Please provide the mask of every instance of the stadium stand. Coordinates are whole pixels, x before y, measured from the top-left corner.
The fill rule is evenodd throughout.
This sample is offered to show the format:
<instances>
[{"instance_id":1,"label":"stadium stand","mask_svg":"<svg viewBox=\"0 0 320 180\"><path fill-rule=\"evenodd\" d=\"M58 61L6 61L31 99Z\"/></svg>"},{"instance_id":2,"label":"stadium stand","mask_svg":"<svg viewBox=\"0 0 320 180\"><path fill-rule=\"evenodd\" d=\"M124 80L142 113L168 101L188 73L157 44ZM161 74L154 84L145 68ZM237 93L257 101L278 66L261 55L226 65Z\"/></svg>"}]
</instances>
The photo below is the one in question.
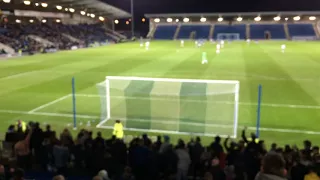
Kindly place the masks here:
<instances>
[{"instance_id":1,"label":"stadium stand","mask_svg":"<svg viewBox=\"0 0 320 180\"><path fill-rule=\"evenodd\" d=\"M250 27L250 38L253 39L268 39L266 36L270 36L269 39L282 39L286 39L286 37L283 24L251 24ZM268 34L270 35L267 35Z\"/></svg>"},{"instance_id":2,"label":"stadium stand","mask_svg":"<svg viewBox=\"0 0 320 180\"><path fill-rule=\"evenodd\" d=\"M244 24L225 25L223 24L216 24L214 27L214 36L213 34L214 39L217 39L217 35L220 33L235 33L239 34L241 40L242 39L246 39L246 25Z\"/></svg>"},{"instance_id":3,"label":"stadium stand","mask_svg":"<svg viewBox=\"0 0 320 180\"><path fill-rule=\"evenodd\" d=\"M173 39L175 32L177 28L177 25L158 25L156 28L156 29L154 33L154 38L157 39Z\"/></svg>"},{"instance_id":4,"label":"stadium stand","mask_svg":"<svg viewBox=\"0 0 320 180\"><path fill-rule=\"evenodd\" d=\"M288 29L291 36L316 36L316 34L314 28L312 24L288 24Z\"/></svg>"}]
</instances>

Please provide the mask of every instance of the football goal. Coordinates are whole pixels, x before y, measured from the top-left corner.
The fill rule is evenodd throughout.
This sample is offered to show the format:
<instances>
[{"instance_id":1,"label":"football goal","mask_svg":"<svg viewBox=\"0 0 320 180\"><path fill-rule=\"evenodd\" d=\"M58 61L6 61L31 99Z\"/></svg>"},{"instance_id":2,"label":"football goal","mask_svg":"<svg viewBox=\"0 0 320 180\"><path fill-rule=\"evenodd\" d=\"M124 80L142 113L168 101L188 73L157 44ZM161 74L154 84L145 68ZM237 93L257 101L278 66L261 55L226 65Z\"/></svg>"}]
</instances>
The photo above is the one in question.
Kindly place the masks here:
<instances>
[{"instance_id":1,"label":"football goal","mask_svg":"<svg viewBox=\"0 0 320 180\"><path fill-rule=\"evenodd\" d=\"M183 79L157 78L127 77L113 76L107 76L105 82L98 85L99 92L101 97L101 120L97 127L112 129L115 121L118 119L122 121L126 130L145 132L194 135L213 136L217 135L224 136L236 137L237 133L238 115L239 87L239 81L217 80Z\"/></svg>"},{"instance_id":2,"label":"football goal","mask_svg":"<svg viewBox=\"0 0 320 180\"><path fill-rule=\"evenodd\" d=\"M218 33L217 36L217 40L224 40L229 41L240 40L240 36L239 33Z\"/></svg>"}]
</instances>

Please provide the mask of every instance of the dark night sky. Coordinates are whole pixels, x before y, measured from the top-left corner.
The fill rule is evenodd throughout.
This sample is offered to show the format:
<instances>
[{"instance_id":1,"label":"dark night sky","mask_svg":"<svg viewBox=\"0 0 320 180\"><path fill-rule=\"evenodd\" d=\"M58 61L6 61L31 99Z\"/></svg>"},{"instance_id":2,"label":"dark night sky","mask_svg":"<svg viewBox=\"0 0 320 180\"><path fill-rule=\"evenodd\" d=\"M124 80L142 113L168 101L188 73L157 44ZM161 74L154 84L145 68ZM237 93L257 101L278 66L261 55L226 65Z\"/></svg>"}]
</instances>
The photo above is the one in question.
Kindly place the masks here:
<instances>
[{"instance_id":1,"label":"dark night sky","mask_svg":"<svg viewBox=\"0 0 320 180\"><path fill-rule=\"evenodd\" d=\"M135 5L134 10L135 15L136 29L145 29L145 25L141 24L141 19L144 14L163 13L198 13L239 12L253 12L276 11L320 11L320 0L134 0ZM130 12L130 0L102 0L119 8L123 9Z\"/></svg>"}]
</instances>

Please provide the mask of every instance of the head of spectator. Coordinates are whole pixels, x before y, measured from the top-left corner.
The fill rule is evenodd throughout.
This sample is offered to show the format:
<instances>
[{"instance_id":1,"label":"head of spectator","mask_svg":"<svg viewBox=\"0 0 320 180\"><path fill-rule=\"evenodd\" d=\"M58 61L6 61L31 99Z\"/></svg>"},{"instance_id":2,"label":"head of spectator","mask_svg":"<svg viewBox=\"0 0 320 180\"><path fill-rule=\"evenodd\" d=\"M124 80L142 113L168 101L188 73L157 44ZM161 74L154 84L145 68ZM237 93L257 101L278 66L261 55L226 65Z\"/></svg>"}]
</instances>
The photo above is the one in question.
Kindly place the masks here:
<instances>
[{"instance_id":1,"label":"head of spectator","mask_svg":"<svg viewBox=\"0 0 320 180\"><path fill-rule=\"evenodd\" d=\"M261 170L257 175L255 179L256 180L276 179L278 180L285 179L284 177L285 177L287 173L285 167L285 161L283 157L279 154L274 152L268 152L264 157L262 161L262 165Z\"/></svg>"},{"instance_id":2,"label":"head of spectator","mask_svg":"<svg viewBox=\"0 0 320 180\"><path fill-rule=\"evenodd\" d=\"M23 180L24 178L24 170L19 168L17 169L15 169L12 176L13 178L13 180Z\"/></svg>"},{"instance_id":3,"label":"head of spectator","mask_svg":"<svg viewBox=\"0 0 320 180\"><path fill-rule=\"evenodd\" d=\"M310 150L311 150L312 145L311 141L307 140L306 139L303 143L304 145L304 149L309 151Z\"/></svg>"},{"instance_id":4,"label":"head of spectator","mask_svg":"<svg viewBox=\"0 0 320 180\"><path fill-rule=\"evenodd\" d=\"M273 143L272 142L271 147L270 151L274 151L275 152L277 148L277 144L276 143Z\"/></svg>"},{"instance_id":5,"label":"head of spectator","mask_svg":"<svg viewBox=\"0 0 320 180\"><path fill-rule=\"evenodd\" d=\"M196 138L196 143L201 143L201 139L198 135Z\"/></svg>"},{"instance_id":6,"label":"head of spectator","mask_svg":"<svg viewBox=\"0 0 320 180\"><path fill-rule=\"evenodd\" d=\"M65 180L64 176L62 175L56 175L58 176L54 176L53 179L54 180Z\"/></svg>"},{"instance_id":7,"label":"head of spectator","mask_svg":"<svg viewBox=\"0 0 320 180\"><path fill-rule=\"evenodd\" d=\"M313 156L318 155L319 155L319 146L315 146L313 147L312 148L312 152Z\"/></svg>"},{"instance_id":8,"label":"head of spectator","mask_svg":"<svg viewBox=\"0 0 320 180\"><path fill-rule=\"evenodd\" d=\"M164 135L164 142L169 143L170 141L170 137L166 135Z\"/></svg>"},{"instance_id":9,"label":"head of spectator","mask_svg":"<svg viewBox=\"0 0 320 180\"><path fill-rule=\"evenodd\" d=\"M8 127L8 131L6 132L10 133L15 132L15 126L13 125L11 125Z\"/></svg>"},{"instance_id":10,"label":"head of spectator","mask_svg":"<svg viewBox=\"0 0 320 180\"><path fill-rule=\"evenodd\" d=\"M46 125L46 130L47 132L51 132L51 127L48 123L48 125Z\"/></svg>"},{"instance_id":11,"label":"head of spectator","mask_svg":"<svg viewBox=\"0 0 320 180\"><path fill-rule=\"evenodd\" d=\"M185 149L186 146L185 145L184 141L181 139L178 140L177 149Z\"/></svg>"},{"instance_id":12,"label":"head of spectator","mask_svg":"<svg viewBox=\"0 0 320 180\"><path fill-rule=\"evenodd\" d=\"M110 180L109 175L108 177L108 172L105 170L101 170L100 172L99 170L98 176L99 176L104 180Z\"/></svg>"},{"instance_id":13,"label":"head of spectator","mask_svg":"<svg viewBox=\"0 0 320 180\"><path fill-rule=\"evenodd\" d=\"M221 140L220 136L216 136L215 139L215 143L220 144Z\"/></svg>"}]
</instances>

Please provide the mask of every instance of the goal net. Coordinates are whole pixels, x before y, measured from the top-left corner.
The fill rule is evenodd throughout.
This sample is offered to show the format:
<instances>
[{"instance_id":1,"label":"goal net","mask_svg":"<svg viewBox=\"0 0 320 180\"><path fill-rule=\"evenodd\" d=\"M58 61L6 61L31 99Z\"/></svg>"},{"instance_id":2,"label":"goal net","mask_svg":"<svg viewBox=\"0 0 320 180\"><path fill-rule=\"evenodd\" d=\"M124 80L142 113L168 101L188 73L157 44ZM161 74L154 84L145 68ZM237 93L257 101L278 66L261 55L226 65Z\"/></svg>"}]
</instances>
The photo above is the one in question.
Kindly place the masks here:
<instances>
[{"instance_id":1,"label":"goal net","mask_svg":"<svg viewBox=\"0 0 320 180\"><path fill-rule=\"evenodd\" d=\"M105 82L98 85L99 90L101 97L101 122L96 126L99 128L105 128L112 129L116 119L121 120L126 130L160 133L184 134L193 135L213 136L217 135L224 136L236 137L237 133L238 106L239 94L239 81L211 80L180 79L158 78L124 77L114 76L107 76Z\"/></svg>"},{"instance_id":2,"label":"goal net","mask_svg":"<svg viewBox=\"0 0 320 180\"><path fill-rule=\"evenodd\" d=\"M217 36L217 40L224 40L229 41L240 40L240 35L237 33L218 33Z\"/></svg>"}]
</instances>

